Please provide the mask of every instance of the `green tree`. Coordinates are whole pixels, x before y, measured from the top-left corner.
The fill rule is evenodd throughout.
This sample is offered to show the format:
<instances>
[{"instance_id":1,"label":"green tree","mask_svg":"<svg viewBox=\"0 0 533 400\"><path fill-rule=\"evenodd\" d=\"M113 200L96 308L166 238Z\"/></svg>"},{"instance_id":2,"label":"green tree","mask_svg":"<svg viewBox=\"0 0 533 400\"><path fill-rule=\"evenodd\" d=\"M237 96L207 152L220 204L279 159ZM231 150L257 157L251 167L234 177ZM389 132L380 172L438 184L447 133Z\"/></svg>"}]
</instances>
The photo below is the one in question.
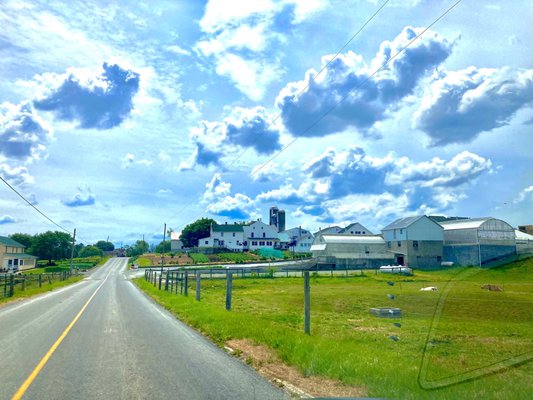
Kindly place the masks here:
<instances>
[{"instance_id":1,"label":"green tree","mask_svg":"<svg viewBox=\"0 0 533 400\"><path fill-rule=\"evenodd\" d=\"M28 249L32 246L33 240L33 236L29 234L20 233L16 233L8 236L10 237L10 238L23 245Z\"/></svg>"},{"instance_id":2,"label":"green tree","mask_svg":"<svg viewBox=\"0 0 533 400\"><path fill-rule=\"evenodd\" d=\"M180 239L183 243L185 247L198 247L199 239L210 236L210 228L211 224L216 224L216 221L210 218L202 218L188 225L183 229L181 234Z\"/></svg>"},{"instance_id":3,"label":"green tree","mask_svg":"<svg viewBox=\"0 0 533 400\"><path fill-rule=\"evenodd\" d=\"M85 247L79 252L79 257L88 257L99 256L103 256L103 251L99 248L96 246L90 245Z\"/></svg>"},{"instance_id":4,"label":"green tree","mask_svg":"<svg viewBox=\"0 0 533 400\"><path fill-rule=\"evenodd\" d=\"M166 253L170 252L171 248L171 245L170 240L166 240L165 242L161 242L156 246L155 251L157 253Z\"/></svg>"},{"instance_id":5,"label":"green tree","mask_svg":"<svg viewBox=\"0 0 533 400\"><path fill-rule=\"evenodd\" d=\"M115 248L113 243L104 240L100 240L93 246L95 246L101 250L104 251L113 251Z\"/></svg>"},{"instance_id":6,"label":"green tree","mask_svg":"<svg viewBox=\"0 0 533 400\"><path fill-rule=\"evenodd\" d=\"M139 240L137 241L136 241L135 245L130 247L126 250L126 253L127 257L132 257L136 256L141 255L147 252L149 248L149 246L147 242L143 240Z\"/></svg>"},{"instance_id":7,"label":"green tree","mask_svg":"<svg viewBox=\"0 0 533 400\"><path fill-rule=\"evenodd\" d=\"M29 253L34 255L42 259L46 259L51 266L53 260L69 258L73 239L71 235L67 233L56 231L55 232L47 231L47 232L35 235L33 239L32 247L30 249Z\"/></svg>"}]
</instances>

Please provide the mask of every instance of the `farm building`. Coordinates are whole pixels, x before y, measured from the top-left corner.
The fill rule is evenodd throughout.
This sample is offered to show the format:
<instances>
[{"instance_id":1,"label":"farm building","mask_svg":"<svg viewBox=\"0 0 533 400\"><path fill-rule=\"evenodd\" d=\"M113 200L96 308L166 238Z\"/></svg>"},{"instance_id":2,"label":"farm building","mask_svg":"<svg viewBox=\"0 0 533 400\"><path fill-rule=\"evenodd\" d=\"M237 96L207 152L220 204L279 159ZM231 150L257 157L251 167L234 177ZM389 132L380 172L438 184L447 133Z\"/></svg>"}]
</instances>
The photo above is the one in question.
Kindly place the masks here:
<instances>
[{"instance_id":1,"label":"farm building","mask_svg":"<svg viewBox=\"0 0 533 400\"><path fill-rule=\"evenodd\" d=\"M440 268L443 255L443 227L425 215L418 216L403 218L397 220L382 229L383 236L386 242L387 250L392 253L396 264L408 266L412 268L425 269Z\"/></svg>"},{"instance_id":2,"label":"farm building","mask_svg":"<svg viewBox=\"0 0 533 400\"><path fill-rule=\"evenodd\" d=\"M317 235L310 249L314 258L320 264L332 265L339 269L350 268L379 268L381 265L394 263L394 255L387 250L385 241L380 235L367 236L332 234Z\"/></svg>"},{"instance_id":3,"label":"farm building","mask_svg":"<svg viewBox=\"0 0 533 400\"><path fill-rule=\"evenodd\" d=\"M373 234L370 230L359 223L356 222L349 225L342 229L339 233L341 234L362 235L373 235Z\"/></svg>"},{"instance_id":4,"label":"farm building","mask_svg":"<svg viewBox=\"0 0 533 400\"><path fill-rule=\"evenodd\" d=\"M243 225L239 224L229 224L212 224L210 230L210 236L199 240L199 247L207 247L223 249L227 249L231 251L243 251L245 239L244 238L244 232Z\"/></svg>"},{"instance_id":5,"label":"farm building","mask_svg":"<svg viewBox=\"0 0 533 400\"><path fill-rule=\"evenodd\" d=\"M519 230L515 230L516 245L517 253L520 254L532 254L533 252L533 235L528 234L523 232Z\"/></svg>"},{"instance_id":6,"label":"farm building","mask_svg":"<svg viewBox=\"0 0 533 400\"><path fill-rule=\"evenodd\" d=\"M170 235L171 251L173 252L177 252L184 251L184 246L182 241L180 240L181 232L171 232Z\"/></svg>"},{"instance_id":7,"label":"farm building","mask_svg":"<svg viewBox=\"0 0 533 400\"><path fill-rule=\"evenodd\" d=\"M28 269L35 268L37 259L37 257L24 253L25 249L25 246L14 240L8 237L0 236L0 271L4 271L15 272Z\"/></svg>"},{"instance_id":8,"label":"farm building","mask_svg":"<svg viewBox=\"0 0 533 400\"><path fill-rule=\"evenodd\" d=\"M444 230L444 257L445 261L451 261L460 265L482 265L490 261L494 260L515 254L517 249L516 245L515 232L512 226L501 220L489 217L487 218L477 218L461 220L444 221L440 223Z\"/></svg>"}]
</instances>

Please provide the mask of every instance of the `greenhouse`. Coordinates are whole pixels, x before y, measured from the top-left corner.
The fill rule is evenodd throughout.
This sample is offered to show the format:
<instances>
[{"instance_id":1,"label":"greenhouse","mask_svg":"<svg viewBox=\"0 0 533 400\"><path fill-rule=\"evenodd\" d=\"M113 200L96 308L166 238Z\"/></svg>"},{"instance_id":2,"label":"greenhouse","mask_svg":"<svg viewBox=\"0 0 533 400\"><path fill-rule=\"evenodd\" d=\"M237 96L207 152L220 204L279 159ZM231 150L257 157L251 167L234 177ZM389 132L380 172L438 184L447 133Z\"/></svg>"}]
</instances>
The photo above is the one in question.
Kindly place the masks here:
<instances>
[{"instance_id":1,"label":"greenhouse","mask_svg":"<svg viewBox=\"0 0 533 400\"><path fill-rule=\"evenodd\" d=\"M451 261L459 265L477 265L481 266L486 263L495 260L511 255L516 254L516 244L515 233L513 227L507 223L501 220L493 218L477 218L473 219L464 219L439 222L444 229L444 261Z\"/></svg>"}]
</instances>

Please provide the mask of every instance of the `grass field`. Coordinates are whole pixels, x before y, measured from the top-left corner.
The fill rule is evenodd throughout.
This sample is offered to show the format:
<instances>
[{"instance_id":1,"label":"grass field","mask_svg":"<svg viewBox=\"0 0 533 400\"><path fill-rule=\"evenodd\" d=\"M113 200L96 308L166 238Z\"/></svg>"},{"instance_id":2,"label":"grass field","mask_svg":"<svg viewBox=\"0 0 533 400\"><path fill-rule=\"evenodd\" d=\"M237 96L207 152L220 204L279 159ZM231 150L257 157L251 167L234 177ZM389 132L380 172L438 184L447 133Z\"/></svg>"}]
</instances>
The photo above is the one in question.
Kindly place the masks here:
<instances>
[{"instance_id":1,"label":"grass field","mask_svg":"<svg viewBox=\"0 0 533 400\"><path fill-rule=\"evenodd\" d=\"M404 399L522 399L530 397L533 391L533 258L494 269L455 269L437 272L416 272L414 277L368 274L361 277L341 278L311 278L311 336L303 334L303 280L299 278L249 279L233 280L233 311L224 310L225 289L223 280L202 280L202 302L195 302L192 283L189 298L158 291L142 279L137 281L138 285L171 311L221 345L231 339L248 338L275 351L285 363L295 366L307 376L322 376L335 379L349 385L365 386L368 396ZM397 319L379 318L369 314L370 307L400 307L403 316ZM487 283L498 286L503 291L490 291L480 288ZM420 287L437 286L438 292L421 292Z\"/></svg>"},{"instance_id":2,"label":"grass field","mask_svg":"<svg viewBox=\"0 0 533 400\"><path fill-rule=\"evenodd\" d=\"M49 283L45 280L40 288L36 282L28 282L28 284L24 291L17 289L14 291L14 295L11 297L0 297L0 304L10 302L19 299L30 297L39 294L54 290L55 289L72 284L79 281L85 277L82 275L76 275L62 281L60 280L55 280Z\"/></svg>"}]
</instances>

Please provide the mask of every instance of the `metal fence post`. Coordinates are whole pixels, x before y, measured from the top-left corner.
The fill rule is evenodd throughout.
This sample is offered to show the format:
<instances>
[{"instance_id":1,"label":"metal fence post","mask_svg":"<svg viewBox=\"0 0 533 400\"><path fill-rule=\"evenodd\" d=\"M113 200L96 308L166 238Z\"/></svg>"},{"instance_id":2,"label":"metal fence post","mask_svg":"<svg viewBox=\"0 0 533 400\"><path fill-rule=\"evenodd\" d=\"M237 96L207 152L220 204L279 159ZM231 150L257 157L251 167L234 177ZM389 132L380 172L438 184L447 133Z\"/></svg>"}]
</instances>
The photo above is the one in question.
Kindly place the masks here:
<instances>
[{"instance_id":1,"label":"metal fence post","mask_svg":"<svg viewBox=\"0 0 533 400\"><path fill-rule=\"evenodd\" d=\"M196 300L199 301L200 301L201 295L201 273L200 271L196 271Z\"/></svg>"},{"instance_id":2,"label":"metal fence post","mask_svg":"<svg viewBox=\"0 0 533 400\"><path fill-rule=\"evenodd\" d=\"M165 283L165 291L168 291L169 285L168 286L169 280L169 271L168 268L166 272Z\"/></svg>"},{"instance_id":3,"label":"metal fence post","mask_svg":"<svg viewBox=\"0 0 533 400\"><path fill-rule=\"evenodd\" d=\"M304 274L304 331L306 334L310 334L310 286L309 271L305 271Z\"/></svg>"},{"instance_id":4,"label":"metal fence post","mask_svg":"<svg viewBox=\"0 0 533 400\"><path fill-rule=\"evenodd\" d=\"M231 272L227 272L226 287L226 310L231 310L232 294L232 274Z\"/></svg>"}]
</instances>

